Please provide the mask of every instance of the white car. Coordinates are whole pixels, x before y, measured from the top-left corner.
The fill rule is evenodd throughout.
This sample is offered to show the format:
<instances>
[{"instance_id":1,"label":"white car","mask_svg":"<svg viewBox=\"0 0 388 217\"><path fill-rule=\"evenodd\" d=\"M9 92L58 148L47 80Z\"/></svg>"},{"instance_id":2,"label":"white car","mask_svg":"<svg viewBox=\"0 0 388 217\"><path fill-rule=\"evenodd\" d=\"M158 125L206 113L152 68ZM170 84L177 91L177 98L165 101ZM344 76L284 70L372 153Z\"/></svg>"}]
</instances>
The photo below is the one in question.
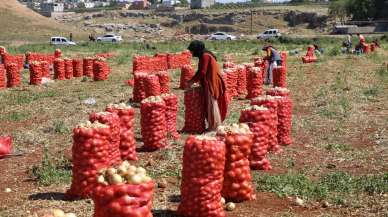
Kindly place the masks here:
<instances>
[{"instance_id":1,"label":"white car","mask_svg":"<svg viewBox=\"0 0 388 217\"><path fill-rule=\"evenodd\" d=\"M66 46L72 45L76 45L76 43L72 41L71 41L64 37L60 37L56 36L57 37L51 37L51 39L50 44L53 45L68 45Z\"/></svg>"},{"instance_id":2,"label":"white car","mask_svg":"<svg viewBox=\"0 0 388 217\"><path fill-rule=\"evenodd\" d=\"M105 35L100 37L97 37L97 41L100 42L118 42L122 41L122 37L118 35L110 34Z\"/></svg>"},{"instance_id":3,"label":"white car","mask_svg":"<svg viewBox=\"0 0 388 217\"><path fill-rule=\"evenodd\" d=\"M270 29L266 30L266 31L262 33L257 36L257 39L262 39L266 40L264 39L276 38L281 37L281 34L279 30L277 29Z\"/></svg>"},{"instance_id":4,"label":"white car","mask_svg":"<svg viewBox=\"0 0 388 217\"><path fill-rule=\"evenodd\" d=\"M236 36L231 35L224 32L217 32L215 33L211 35L210 35L209 39L212 40L236 40Z\"/></svg>"}]
</instances>

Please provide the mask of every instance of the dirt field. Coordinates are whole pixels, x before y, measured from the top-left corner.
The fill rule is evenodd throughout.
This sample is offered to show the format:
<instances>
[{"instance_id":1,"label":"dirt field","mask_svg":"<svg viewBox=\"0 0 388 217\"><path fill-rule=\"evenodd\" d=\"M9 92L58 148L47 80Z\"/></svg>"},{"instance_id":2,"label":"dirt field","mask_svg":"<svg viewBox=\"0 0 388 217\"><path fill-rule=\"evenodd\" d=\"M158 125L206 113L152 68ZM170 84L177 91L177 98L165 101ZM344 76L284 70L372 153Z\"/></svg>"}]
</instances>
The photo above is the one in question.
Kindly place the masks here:
<instances>
[{"instance_id":1,"label":"dirt field","mask_svg":"<svg viewBox=\"0 0 388 217\"><path fill-rule=\"evenodd\" d=\"M382 66L384 62L388 62L388 42L377 53L363 56L334 55L332 51L320 57L317 64L302 64L299 56L290 56L288 62L288 84L291 91L294 106L293 115L292 145L284 148L282 153L270 156L270 161L274 169L267 172L253 172L255 185L257 189L257 200L238 204L235 211L227 213L228 217L293 216L388 216L388 155L388 69ZM101 45L93 45L87 44L62 50L66 56L81 56L92 55L99 52L115 52L117 56L110 61L113 70L109 80L104 82L95 82L76 79L52 83L47 86L35 87L27 85L28 73L24 73L23 85L19 88L0 91L0 123L1 135L11 134L14 138L15 152L23 155L0 160L0 169L3 173L0 183L0 217L27 216L28 213L43 208L59 207L69 212L74 212L80 217L92 216L93 206L92 200L74 201L64 201L64 192L68 189L71 178L71 130L79 121L88 119L88 113L92 111L102 111L108 103L127 102L132 95L132 88L126 85L125 81L130 78L131 58L136 53L148 53L183 50L188 44L178 43L153 43L150 50L141 44ZM167 188L156 188L153 202L154 216L161 217L173 217L179 202L179 193L181 160L185 135L177 143L171 143L169 148L151 153L139 153L140 159L136 164L144 166L157 182L167 182ZM238 62L250 62L260 44L252 41L223 43L213 42L208 45L220 57L226 53L234 53ZM178 121L178 128L183 127L183 91L177 90L179 79L179 71L170 71L172 92L179 96L180 106ZM238 121L240 109L249 101L235 99L231 105L227 123L234 123ZM13 47L10 52L40 51L44 52L53 51L54 48L44 45ZM138 108L137 111L136 136L139 140L137 144L141 147L141 141ZM278 44L281 48L290 50L298 47L305 50L304 45ZM92 106L85 105L82 101L90 97L96 98L97 103ZM306 203L302 206L295 206L294 201L295 195L301 197ZM12 188L10 193L5 193L5 188Z\"/></svg>"}]
</instances>

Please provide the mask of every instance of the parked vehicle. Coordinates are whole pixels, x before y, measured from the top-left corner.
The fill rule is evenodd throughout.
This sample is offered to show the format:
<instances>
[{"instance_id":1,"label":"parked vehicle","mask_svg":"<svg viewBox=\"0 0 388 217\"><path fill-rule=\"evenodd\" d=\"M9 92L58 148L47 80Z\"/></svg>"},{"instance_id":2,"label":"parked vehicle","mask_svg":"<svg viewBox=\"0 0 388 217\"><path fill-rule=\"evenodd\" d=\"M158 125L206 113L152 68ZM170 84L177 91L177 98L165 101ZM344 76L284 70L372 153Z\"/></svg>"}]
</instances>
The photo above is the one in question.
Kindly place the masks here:
<instances>
[{"instance_id":1,"label":"parked vehicle","mask_svg":"<svg viewBox=\"0 0 388 217\"><path fill-rule=\"evenodd\" d=\"M118 35L110 34L106 34L106 35L99 37L97 37L97 41L100 42L118 42L122 41L122 37Z\"/></svg>"},{"instance_id":2,"label":"parked vehicle","mask_svg":"<svg viewBox=\"0 0 388 217\"><path fill-rule=\"evenodd\" d=\"M53 45L65 45L67 46L72 45L76 45L76 43L67 39L68 38L62 37L54 36L56 37L51 37L51 39L50 44Z\"/></svg>"},{"instance_id":3,"label":"parked vehicle","mask_svg":"<svg viewBox=\"0 0 388 217\"><path fill-rule=\"evenodd\" d=\"M281 34L279 30L277 29L270 29L266 30L266 31L262 33L257 36L257 39L262 39L266 40L264 39L276 38L281 37Z\"/></svg>"},{"instance_id":4,"label":"parked vehicle","mask_svg":"<svg viewBox=\"0 0 388 217\"><path fill-rule=\"evenodd\" d=\"M210 35L209 39L212 40L235 40L238 38L235 36L231 35L224 32L217 32L215 33L211 35Z\"/></svg>"}]
</instances>

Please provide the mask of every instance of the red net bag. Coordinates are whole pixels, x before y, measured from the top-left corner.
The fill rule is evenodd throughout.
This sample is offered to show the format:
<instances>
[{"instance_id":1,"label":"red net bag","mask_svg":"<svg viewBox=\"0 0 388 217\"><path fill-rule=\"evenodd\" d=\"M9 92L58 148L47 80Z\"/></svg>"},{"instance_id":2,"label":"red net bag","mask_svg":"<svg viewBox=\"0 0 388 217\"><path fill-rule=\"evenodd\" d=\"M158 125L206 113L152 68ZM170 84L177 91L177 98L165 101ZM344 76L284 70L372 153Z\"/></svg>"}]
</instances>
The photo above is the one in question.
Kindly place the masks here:
<instances>
[{"instance_id":1,"label":"red net bag","mask_svg":"<svg viewBox=\"0 0 388 217\"><path fill-rule=\"evenodd\" d=\"M171 69L176 69L182 67L182 66L191 64L191 60L192 56L190 52L191 51L185 51L180 53L174 54L168 54L167 59L168 57L168 68Z\"/></svg>"},{"instance_id":2,"label":"red net bag","mask_svg":"<svg viewBox=\"0 0 388 217\"><path fill-rule=\"evenodd\" d=\"M49 78L51 77L50 72L50 66L49 62L45 61L41 61L40 64L41 64L42 76L42 77Z\"/></svg>"},{"instance_id":3,"label":"red net bag","mask_svg":"<svg viewBox=\"0 0 388 217\"><path fill-rule=\"evenodd\" d=\"M226 69L231 68L235 68L235 64L232 62L228 62L230 61L223 63L223 68Z\"/></svg>"},{"instance_id":4,"label":"red net bag","mask_svg":"<svg viewBox=\"0 0 388 217\"><path fill-rule=\"evenodd\" d=\"M247 73L248 80L247 81L247 88L248 94L246 98L249 99L260 96L262 94L263 76L262 72L262 68L256 67L249 67Z\"/></svg>"},{"instance_id":5,"label":"red net bag","mask_svg":"<svg viewBox=\"0 0 388 217\"><path fill-rule=\"evenodd\" d=\"M138 73L134 73L134 83L133 92L133 96L132 100L135 102L140 102L144 99L146 98L145 85L144 81L147 74L143 73L136 72Z\"/></svg>"},{"instance_id":6,"label":"red net bag","mask_svg":"<svg viewBox=\"0 0 388 217\"><path fill-rule=\"evenodd\" d=\"M278 141L280 145L288 145L292 144L291 134L292 124L292 100L290 96L290 91L289 90L285 88L276 87L268 90L267 93L268 95L277 96L281 96L281 98L278 98Z\"/></svg>"},{"instance_id":7,"label":"red net bag","mask_svg":"<svg viewBox=\"0 0 388 217\"><path fill-rule=\"evenodd\" d=\"M15 63L11 63L6 65L7 77L7 87L11 87L9 88L20 86L21 83L20 76L21 73L17 64Z\"/></svg>"},{"instance_id":8,"label":"red net bag","mask_svg":"<svg viewBox=\"0 0 388 217\"><path fill-rule=\"evenodd\" d=\"M13 137L11 136L0 136L0 159L1 159L6 156L10 154L11 154L12 150L12 143Z\"/></svg>"},{"instance_id":9,"label":"red net bag","mask_svg":"<svg viewBox=\"0 0 388 217\"><path fill-rule=\"evenodd\" d=\"M232 98L238 95L237 89L238 75L238 69L236 68L228 68L224 70L223 76L226 86L228 96Z\"/></svg>"},{"instance_id":10,"label":"red net bag","mask_svg":"<svg viewBox=\"0 0 388 217\"><path fill-rule=\"evenodd\" d=\"M5 89L7 85L6 80L6 70L3 64L0 64L0 89Z\"/></svg>"},{"instance_id":11,"label":"red net bag","mask_svg":"<svg viewBox=\"0 0 388 217\"><path fill-rule=\"evenodd\" d=\"M23 55L11 55L7 53L4 53L2 56L2 61L4 65L7 65L13 63L17 65L17 70L19 71L23 70L24 66L24 60L25 56Z\"/></svg>"},{"instance_id":12,"label":"red net bag","mask_svg":"<svg viewBox=\"0 0 388 217\"><path fill-rule=\"evenodd\" d=\"M42 82L42 66L40 62L34 61L32 62L31 62L29 66L30 76L30 85L40 85Z\"/></svg>"},{"instance_id":13,"label":"red net bag","mask_svg":"<svg viewBox=\"0 0 388 217\"><path fill-rule=\"evenodd\" d=\"M184 148L183 159L182 179L181 186L181 201L178 208L178 214L185 217L224 217L225 215L221 201L221 192L223 185L225 162L225 146L224 142L220 141L213 137L203 136L189 136L186 141Z\"/></svg>"},{"instance_id":14,"label":"red net bag","mask_svg":"<svg viewBox=\"0 0 388 217\"><path fill-rule=\"evenodd\" d=\"M247 94L247 71L245 66L243 65L238 65L237 67L238 73L237 71L238 76L237 81L237 92L239 95L243 95Z\"/></svg>"},{"instance_id":15,"label":"red net bag","mask_svg":"<svg viewBox=\"0 0 388 217\"><path fill-rule=\"evenodd\" d=\"M70 79L73 78L73 63L72 59L64 59L65 69L65 77L66 79Z\"/></svg>"},{"instance_id":16,"label":"red net bag","mask_svg":"<svg viewBox=\"0 0 388 217\"><path fill-rule=\"evenodd\" d=\"M222 192L222 196L228 201L239 202L255 199L255 195L250 172L250 164L249 159L253 142L253 135L249 128L249 126L245 124L234 124L230 126L220 126L217 130L217 135L221 137L225 143L226 147L226 159Z\"/></svg>"},{"instance_id":17,"label":"red net bag","mask_svg":"<svg viewBox=\"0 0 388 217\"><path fill-rule=\"evenodd\" d=\"M121 161L121 156L119 146L120 148L120 119L118 115L114 113L108 112L94 112L90 114L89 119L92 122L97 122L108 125L109 126L111 130L110 147L110 155L111 159L110 161L110 165L114 165L120 163Z\"/></svg>"},{"instance_id":18,"label":"red net bag","mask_svg":"<svg viewBox=\"0 0 388 217\"><path fill-rule=\"evenodd\" d=\"M54 79L60 80L64 80L66 79L65 74L65 61L62 59L56 59L54 62Z\"/></svg>"},{"instance_id":19,"label":"red net bag","mask_svg":"<svg viewBox=\"0 0 388 217\"><path fill-rule=\"evenodd\" d=\"M167 146L167 141L166 118L166 106L164 100L159 96L155 96L157 97L152 96L142 101L140 109L141 115L141 132L144 144L143 149L149 151L153 151Z\"/></svg>"},{"instance_id":20,"label":"red net bag","mask_svg":"<svg viewBox=\"0 0 388 217\"><path fill-rule=\"evenodd\" d=\"M111 168L101 171L101 175L97 179L100 185L96 187L95 191L92 196L94 203L94 213L93 217L152 217L152 199L154 184L151 178L147 175L145 170L139 167L137 168L124 162L117 168Z\"/></svg>"},{"instance_id":21,"label":"red net bag","mask_svg":"<svg viewBox=\"0 0 388 217\"><path fill-rule=\"evenodd\" d=\"M204 106L205 106L204 102L204 98L202 92L202 88L200 87L194 87L185 91L184 95L185 115L185 122L182 131L192 133L203 133L205 130L206 125L205 120Z\"/></svg>"},{"instance_id":22,"label":"red net bag","mask_svg":"<svg viewBox=\"0 0 388 217\"><path fill-rule=\"evenodd\" d=\"M109 72L110 74L110 69L108 64L104 58L99 57L94 60L93 69L93 77L94 81L100 81L107 80L108 78Z\"/></svg>"},{"instance_id":23,"label":"red net bag","mask_svg":"<svg viewBox=\"0 0 388 217\"><path fill-rule=\"evenodd\" d=\"M169 85L170 81L170 79L169 75L167 71L159 71L161 72L157 72L156 74L158 77L159 78L160 90L161 93L169 93L170 91Z\"/></svg>"},{"instance_id":24,"label":"red net bag","mask_svg":"<svg viewBox=\"0 0 388 217\"><path fill-rule=\"evenodd\" d=\"M269 140L269 130L272 124L271 120L273 113L267 108L262 106L258 106L254 105L255 106L250 106L242 110L240 114L240 123L248 123L250 129L254 135L254 138L251 150L251 155L249 156L250 168L253 170L268 170L272 169L269 160L267 159Z\"/></svg>"},{"instance_id":25,"label":"red net bag","mask_svg":"<svg viewBox=\"0 0 388 217\"><path fill-rule=\"evenodd\" d=\"M287 57L287 53L283 51L282 53L281 51L282 65L275 69L273 75L274 87L285 87L287 86L286 82L287 72L287 63L286 65Z\"/></svg>"},{"instance_id":26,"label":"red net bag","mask_svg":"<svg viewBox=\"0 0 388 217\"><path fill-rule=\"evenodd\" d=\"M150 74L144 77L144 81L145 93L146 97L155 96L159 96L161 93L161 88L158 75Z\"/></svg>"},{"instance_id":27,"label":"red net bag","mask_svg":"<svg viewBox=\"0 0 388 217\"><path fill-rule=\"evenodd\" d=\"M67 192L67 196L71 198L87 198L91 196L97 185L97 177L100 169L108 167L111 165L111 158L110 154L111 142L110 143L111 135L111 130L109 126L96 122L93 123L87 122L79 125L73 129L72 163L72 182L71 187Z\"/></svg>"},{"instance_id":28,"label":"red net bag","mask_svg":"<svg viewBox=\"0 0 388 217\"><path fill-rule=\"evenodd\" d=\"M278 137L278 132L277 128L278 124L278 99L281 97L275 96L271 96L266 95L258 97L252 99L251 101L251 105L265 106L266 107L270 110L272 114L271 117L272 117L270 121L271 121L269 132L269 151L276 152L274 153L280 152L282 151L280 146L279 145L277 137Z\"/></svg>"},{"instance_id":29,"label":"red net bag","mask_svg":"<svg viewBox=\"0 0 388 217\"><path fill-rule=\"evenodd\" d=\"M121 104L110 104L106 109L106 111L117 114L119 116L120 120L120 147L121 159L124 160L137 160L136 146L134 134L134 120L135 112L133 108L123 103Z\"/></svg>"},{"instance_id":30,"label":"red net bag","mask_svg":"<svg viewBox=\"0 0 388 217\"><path fill-rule=\"evenodd\" d=\"M166 105L166 125L167 133L171 135L174 139L178 139L179 137L179 135L177 131L177 122L178 102L178 98L176 95L172 94L163 94L161 95Z\"/></svg>"},{"instance_id":31,"label":"red net bag","mask_svg":"<svg viewBox=\"0 0 388 217\"><path fill-rule=\"evenodd\" d=\"M83 75L83 60L81 59L73 59L73 69L74 77L82 77Z\"/></svg>"},{"instance_id":32,"label":"red net bag","mask_svg":"<svg viewBox=\"0 0 388 217\"><path fill-rule=\"evenodd\" d=\"M87 57L83 59L83 75L89 77L93 77L93 69L94 59L90 57Z\"/></svg>"},{"instance_id":33,"label":"red net bag","mask_svg":"<svg viewBox=\"0 0 388 217\"><path fill-rule=\"evenodd\" d=\"M193 67L190 65L185 65L181 67L180 84L179 88L181 89L185 89L188 88L188 81L190 81L194 75L195 73Z\"/></svg>"},{"instance_id":34,"label":"red net bag","mask_svg":"<svg viewBox=\"0 0 388 217\"><path fill-rule=\"evenodd\" d=\"M54 53L54 55L55 59L60 58L61 58L62 55L62 51L60 49L56 49Z\"/></svg>"}]
</instances>

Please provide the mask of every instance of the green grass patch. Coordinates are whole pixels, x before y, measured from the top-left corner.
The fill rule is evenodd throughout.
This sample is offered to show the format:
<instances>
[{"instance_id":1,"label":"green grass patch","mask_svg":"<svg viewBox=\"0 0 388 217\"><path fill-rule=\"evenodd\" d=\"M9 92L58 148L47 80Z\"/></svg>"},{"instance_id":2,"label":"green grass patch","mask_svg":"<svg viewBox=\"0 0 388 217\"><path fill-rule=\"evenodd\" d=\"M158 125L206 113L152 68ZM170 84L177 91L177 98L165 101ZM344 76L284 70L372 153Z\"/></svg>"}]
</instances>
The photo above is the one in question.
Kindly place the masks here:
<instances>
[{"instance_id":1,"label":"green grass patch","mask_svg":"<svg viewBox=\"0 0 388 217\"><path fill-rule=\"evenodd\" d=\"M2 115L4 116L0 117L0 120L5 121L14 121L12 122L23 121L29 119L30 115L29 113L25 112L14 111L12 112L11 112L7 115Z\"/></svg>"},{"instance_id":2,"label":"green grass patch","mask_svg":"<svg viewBox=\"0 0 388 217\"><path fill-rule=\"evenodd\" d=\"M40 99L54 97L60 95L54 90L49 90L41 92L37 92L23 91L24 92L18 91L14 91L0 95L0 99L4 100L8 105L18 105L29 104L35 101Z\"/></svg>"},{"instance_id":3,"label":"green grass patch","mask_svg":"<svg viewBox=\"0 0 388 217\"><path fill-rule=\"evenodd\" d=\"M38 184L45 186L49 186L55 184L70 183L71 179L71 163L69 160L65 159L63 155L58 159L53 159L53 155L52 157L50 153L45 148L43 158L41 164L32 168L31 175L37 180Z\"/></svg>"},{"instance_id":4,"label":"green grass patch","mask_svg":"<svg viewBox=\"0 0 388 217\"><path fill-rule=\"evenodd\" d=\"M326 146L325 144L325 149L331 151L348 151L352 150L351 146L348 144L327 144Z\"/></svg>"},{"instance_id":5,"label":"green grass patch","mask_svg":"<svg viewBox=\"0 0 388 217\"><path fill-rule=\"evenodd\" d=\"M63 122L65 121L59 120L55 120L54 122L53 120L52 126L53 124L52 128L55 133L64 134L64 133L68 133L70 132L70 128Z\"/></svg>"}]
</instances>

